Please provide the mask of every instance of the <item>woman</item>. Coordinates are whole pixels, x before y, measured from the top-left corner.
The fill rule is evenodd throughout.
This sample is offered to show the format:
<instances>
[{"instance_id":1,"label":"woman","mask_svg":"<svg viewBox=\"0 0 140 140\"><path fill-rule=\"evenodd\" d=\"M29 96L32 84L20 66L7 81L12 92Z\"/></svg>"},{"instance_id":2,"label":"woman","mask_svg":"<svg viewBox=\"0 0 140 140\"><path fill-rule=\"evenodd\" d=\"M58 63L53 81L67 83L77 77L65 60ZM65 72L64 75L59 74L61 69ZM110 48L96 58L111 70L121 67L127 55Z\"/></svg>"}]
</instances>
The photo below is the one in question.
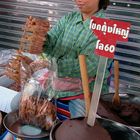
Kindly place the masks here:
<instances>
[{"instance_id":1,"label":"woman","mask_svg":"<svg viewBox=\"0 0 140 140\"><path fill-rule=\"evenodd\" d=\"M55 84L54 88L56 91L56 97L58 98L62 98L69 99L69 108L71 113L71 117L77 117L84 116L85 112L83 96L83 92L81 83L81 79L79 62L78 57L80 54L84 54L86 57L86 62L88 71L90 91L92 92L93 90L94 85L94 81L96 74L98 64L99 56L97 56L93 53L95 48L97 39L96 37L89 28L90 20L91 16L94 16L103 18L105 17L104 12L104 11L107 7L109 3L109 0L75 0L76 3L79 9L79 11L73 12L62 17L55 27L52 28L48 33L46 37L46 41L44 46L45 50L46 56L50 58L55 58L57 62L58 66L58 78L55 82ZM103 87L103 92L107 92L107 80L106 80L109 73L107 70Z\"/></svg>"}]
</instances>

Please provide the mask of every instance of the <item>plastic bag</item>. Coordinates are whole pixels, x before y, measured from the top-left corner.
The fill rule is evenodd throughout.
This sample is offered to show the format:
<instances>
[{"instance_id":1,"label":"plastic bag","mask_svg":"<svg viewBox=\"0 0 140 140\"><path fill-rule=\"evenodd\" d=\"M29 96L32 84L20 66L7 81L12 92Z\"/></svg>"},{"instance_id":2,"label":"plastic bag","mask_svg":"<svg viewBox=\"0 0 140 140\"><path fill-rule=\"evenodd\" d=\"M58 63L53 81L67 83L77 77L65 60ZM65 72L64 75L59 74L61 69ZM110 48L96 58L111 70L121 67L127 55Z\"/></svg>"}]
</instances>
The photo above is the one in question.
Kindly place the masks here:
<instances>
[{"instance_id":1,"label":"plastic bag","mask_svg":"<svg viewBox=\"0 0 140 140\"><path fill-rule=\"evenodd\" d=\"M3 76L5 73L5 69L7 65L8 64L10 59L11 59L12 55L15 54L16 50L12 49L4 49L0 50L0 76Z\"/></svg>"},{"instance_id":2,"label":"plastic bag","mask_svg":"<svg viewBox=\"0 0 140 140\"><path fill-rule=\"evenodd\" d=\"M9 60L16 52L16 50L14 49L2 49L4 50L0 50L0 66L3 67L1 66L6 66L8 64Z\"/></svg>"},{"instance_id":3,"label":"plastic bag","mask_svg":"<svg viewBox=\"0 0 140 140\"><path fill-rule=\"evenodd\" d=\"M19 116L21 119L23 123L33 125L39 127L43 129L48 130L52 127L56 119L56 108L51 101L48 100L48 97L44 90L41 86L39 82L34 79L30 79L28 83L26 83L24 89L22 93L22 97L20 103L19 112Z\"/></svg>"},{"instance_id":4,"label":"plastic bag","mask_svg":"<svg viewBox=\"0 0 140 140\"><path fill-rule=\"evenodd\" d=\"M21 91L28 80L29 79L31 78L32 74L32 73L30 65L28 65L25 61L21 61L20 64L20 83Z\"/></svg>"},{"instance_id":5,"label":"plastic bag","mask_svg":"<svg viewBox=\"0 0 140 140\"><path fill-rule=\"evenodd\" d=\"M51 87L53 83L53 77L56 76L55 73L56 69L52 69L55 67L50 66L50 65L54 65L48 61L48 62L41 60L42 64L40 62L37 70L33 72L31 78L28 80L27 81L23 89L19 109L19 116L21 119L23 123L33 125L41 128L47 130L51 128L54 123L56 119L56 108L54 104L52 103L52 99L55 95L55 92ZM43 64L46 63L44 64L48 63L50 67L47 68L46 65ZM39 63L38 62L38 60L36 64L34 61L34 65ZM32 71L32 66L31 69ZM52 74L53 72L53 76Z\"/></svg>"},{"instance_id":6,"label":"plastic bag","mask_svg":"<svg viewBox=\"0 0 140 140\"><path fill-rule=\"evenodd\" d=\"M9 87L9 88L13 89L17 91L21 91L21 89L24 84L27 80L27 79L31 77L31 71L29 65L29 64L34 61L28 57L24 55L19 51L17 51L9 60L9 61L5 69L5 75L9 77L11 79L15 81L14 84Z\"/></svg>"}]
</instances>

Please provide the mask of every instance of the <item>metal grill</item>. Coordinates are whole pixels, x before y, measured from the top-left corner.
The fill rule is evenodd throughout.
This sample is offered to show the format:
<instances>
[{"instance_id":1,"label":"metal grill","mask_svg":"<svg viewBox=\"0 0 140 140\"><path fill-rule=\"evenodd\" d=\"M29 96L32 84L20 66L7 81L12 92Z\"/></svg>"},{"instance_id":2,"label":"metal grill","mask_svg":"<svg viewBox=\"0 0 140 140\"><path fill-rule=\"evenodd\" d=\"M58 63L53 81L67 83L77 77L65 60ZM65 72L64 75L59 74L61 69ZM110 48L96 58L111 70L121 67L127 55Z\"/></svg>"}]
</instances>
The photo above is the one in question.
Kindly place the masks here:
<instances>
[{"instance_id":1,"label":"metal grill","mask_svg":"<svg viewBox=\"0 0 140 140\"><path fill-rule=\"evenodd\" d=\"M19 46L19 41L21 37L22 33L22 28L26 18L31 15L36 17L40 17L48 19L53 27L57 20L68 12L72 11L76 8L73 1L71 0L0 0L0 47L7 48L18 48ZM126 43L122 43L120 42L117 44L115 58L119 60L120 64L120 82L124 85L125 85L122 89L123 91L134 94L139 94L140 88L139 89L140 81L140 60L139 62L140 56L140 4L140 0L111 0L110 6L109 7L107 11L107 15L110 19L114 19L131 22L132 25L129 37L129 41ZM113 81L113 77L112 75L112 79Z\"/></svg>"}]
</instances>

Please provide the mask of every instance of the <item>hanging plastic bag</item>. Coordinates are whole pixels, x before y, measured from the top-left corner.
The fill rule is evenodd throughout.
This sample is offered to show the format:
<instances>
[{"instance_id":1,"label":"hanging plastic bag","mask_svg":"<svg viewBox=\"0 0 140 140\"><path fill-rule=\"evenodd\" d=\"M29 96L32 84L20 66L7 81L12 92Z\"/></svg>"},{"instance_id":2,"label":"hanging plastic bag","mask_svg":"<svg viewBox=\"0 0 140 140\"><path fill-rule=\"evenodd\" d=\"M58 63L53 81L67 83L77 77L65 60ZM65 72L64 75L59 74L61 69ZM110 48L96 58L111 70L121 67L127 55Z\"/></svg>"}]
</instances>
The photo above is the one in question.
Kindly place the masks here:
<instances>
[{"instance_id":1,"label":"hanging plastic bag","mask_svg":"<svg viewBox=\"0 0 140 140\"><path fill-rule=\"evenodd\" d=\"M29 79L31 80L27 83L25 85L24 89L22 93L22 97L20 103L19 111L19 115L23 123L33 125L41 128L47 130L51 128L54 123L56 119L56 108L51 101L48 100L48 96L46 95L44 91L40 85L40 83L34 79Z\"/></svg>"},{"instance_id":2,"label":"hanging plastic bag","mask_svg":"<svg viewBox=\"0 0 140 140\"><path fill-rule=\"evenodd\" d=\"M52 73L55 73L56 69L52 69L52 67L46 68L48 67L44 68L41 67L41 70L40 68L32 74L32 76L26 83L23 89L19 109L19 116L24 124L28 124L36 126L46 130L50 129L53 125L56 119L56 108L54 104L53 105L52 100L55 95L55 90L54 90L51 88L53 83L53 77ZM51 71L54 70L53 72Z\"/></svg>"}]
</instances>

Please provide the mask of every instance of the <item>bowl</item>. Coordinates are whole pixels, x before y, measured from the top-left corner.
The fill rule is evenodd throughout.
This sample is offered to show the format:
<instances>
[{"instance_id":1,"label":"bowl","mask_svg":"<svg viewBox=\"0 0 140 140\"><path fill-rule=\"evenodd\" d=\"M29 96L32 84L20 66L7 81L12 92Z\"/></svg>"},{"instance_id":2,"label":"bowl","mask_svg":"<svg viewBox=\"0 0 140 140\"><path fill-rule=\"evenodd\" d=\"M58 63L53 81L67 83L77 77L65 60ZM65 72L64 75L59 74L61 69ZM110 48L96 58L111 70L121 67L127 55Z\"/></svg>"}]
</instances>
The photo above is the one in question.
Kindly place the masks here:
<instances>
[{"instance_id":1,"label":"bowl","mask_svg":"<svg viewBox=\"0 0 140 140\"><path fill-rule=\"evenodd\" d=\"M19 111L15 111L10 113L9 113L4 117L3 122L4 125L7 130L11 133L17 137L22 139L23 137L23 139L26 138L26 140L28 139L29 140L35 139L36 140L45 140L49 135L50 131L46 131L34 126L28 125L23 124L19 117L18 112Z\"/></svg>"},{"instance_id":2,"label":"bowl","mask_svg":"<svg viewBox=\"0 0 140 140\"><path fill-rule=\"evenodd\" d=\"M140 130L140 97L138 96L133 95L129 94L119 94L120 96L121 102L120 106L116 106L112 104L112 99L114 94L112 93L108 93L110 94L105 94L101 96L100 103L98 109L98 114L102 117L122 123L130 127L131 127L136 130Z\"/></svg>"},{"instance_id":3,"label":"bowl","mask_svg":"<svg viewBox=\"0 0 140 140\"><path fill-rule=\"evenodd\" d=\"M140 140L140 134L133 129L127 126L117 122L102 118L96 118L103 128L105 128L109 133L112 139L113 140ZM56 124L52 129L50 133L50 140L56 140L55 138L55 134L56 130L65 122L60 122ZM82 118L76 118L76 119L81 120L84 118L80 119ZM71 121L75 120L75 119L71 119ZM78 129L77 131L79 131Z\"/></svg>"}]
</instances>

